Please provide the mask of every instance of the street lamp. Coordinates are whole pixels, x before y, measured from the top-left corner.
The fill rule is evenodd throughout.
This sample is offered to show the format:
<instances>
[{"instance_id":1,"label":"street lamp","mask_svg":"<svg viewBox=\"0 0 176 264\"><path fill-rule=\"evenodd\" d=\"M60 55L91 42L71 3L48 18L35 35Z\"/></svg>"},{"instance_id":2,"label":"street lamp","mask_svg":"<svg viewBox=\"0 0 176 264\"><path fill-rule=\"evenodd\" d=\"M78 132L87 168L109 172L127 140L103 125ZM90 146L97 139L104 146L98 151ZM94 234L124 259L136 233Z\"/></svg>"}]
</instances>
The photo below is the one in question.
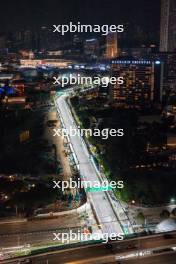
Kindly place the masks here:
<instances>
[{"instance_id":1,"label":"street lamp","mask_svg":"<svg viewBox=\"0 0 176 264\"><path fill-rule=\"evenodd\" d=\"M135 200L132 200L131 203L134 204L135 204Z\"/></svg>"},{"instance_id":2,"label":"street lamp","mask_svg":"<svg viewBox=\"0 0 176 264\"><path fill-rule=\"evenodd\" d=\"M170 201L171 204L175 204L175 198L171 198Z\"/></svg>"}]
</instances>

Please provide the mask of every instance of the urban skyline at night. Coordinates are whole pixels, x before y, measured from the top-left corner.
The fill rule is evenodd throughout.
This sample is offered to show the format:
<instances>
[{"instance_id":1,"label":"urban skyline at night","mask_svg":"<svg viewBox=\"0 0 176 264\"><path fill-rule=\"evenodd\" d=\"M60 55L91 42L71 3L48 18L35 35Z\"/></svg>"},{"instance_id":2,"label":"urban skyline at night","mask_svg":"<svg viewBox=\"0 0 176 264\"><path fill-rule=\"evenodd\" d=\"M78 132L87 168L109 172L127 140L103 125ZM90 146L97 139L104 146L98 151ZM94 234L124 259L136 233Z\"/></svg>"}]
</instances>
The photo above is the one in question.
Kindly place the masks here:
<instances>
[{"instance_id":1,"label":"urban skyline at night","mask_svg":"<svg viewBox=\"0 0 176 264\"><path fill-rule=\"evenodd\" d=\"M63 264L69 263L104 264L147 263L174 264L176 251L176 190L175 185L176 165L176 0L88 0L58 0L28 1L16 0L12 2L8 0L1 3L0 14L0 191L0 263Z\"/></svg>"}]
</instances>

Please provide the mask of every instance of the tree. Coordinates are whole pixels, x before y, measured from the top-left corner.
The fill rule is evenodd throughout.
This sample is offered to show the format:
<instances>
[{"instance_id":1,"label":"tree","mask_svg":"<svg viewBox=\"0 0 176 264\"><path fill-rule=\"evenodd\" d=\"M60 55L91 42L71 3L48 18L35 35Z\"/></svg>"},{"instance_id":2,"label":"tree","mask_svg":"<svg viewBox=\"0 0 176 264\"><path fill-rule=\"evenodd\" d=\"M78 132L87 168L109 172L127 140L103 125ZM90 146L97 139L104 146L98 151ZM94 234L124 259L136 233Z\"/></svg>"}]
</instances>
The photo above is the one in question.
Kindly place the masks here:
<instances>
[{"instance_id":1,"label":"tree","mask_svg":"<svg viewBox=\"0 0 176 264\"><path fill-rule=\"evenodd\" d=\"M175 218L176 218L176 208L174 208L171 213L172 217Z\"/></svg>"},{"instance_id":2,"label":"tree","mask_svg":"<svg viewBox=\"0 0 176 264\"><path fill-rule=\"evenodd\" d=\"M146 224L145 223L145 217L143 213L141 212L139 212L137 216L137 222L142 225Z\"/></svg>"},{"instance_id":3,"label":"tree","mask_svg":"<svg viewBox=\"0 0 176 264\"><path fill-rule=\"evenodd\" d=\"M170 212L168 210L164 209L160 214L160 217L162 220L167 219L170 217Z\"/></svg>"}]
</instances>

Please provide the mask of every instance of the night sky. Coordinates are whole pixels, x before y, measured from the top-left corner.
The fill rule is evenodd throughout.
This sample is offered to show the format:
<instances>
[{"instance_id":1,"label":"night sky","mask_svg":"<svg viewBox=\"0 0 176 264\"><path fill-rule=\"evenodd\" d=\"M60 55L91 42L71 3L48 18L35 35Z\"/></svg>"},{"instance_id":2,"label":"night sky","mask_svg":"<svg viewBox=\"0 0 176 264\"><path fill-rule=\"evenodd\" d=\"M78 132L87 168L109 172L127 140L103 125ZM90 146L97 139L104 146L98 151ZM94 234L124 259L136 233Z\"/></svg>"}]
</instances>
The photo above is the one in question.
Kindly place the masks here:
<instances>
[{"instance_id":1,"label":"night sky","mask_svg":"<svg viewBox=\"0 0 176 264\"><path fill-rule=\"evenodd\" d=\"M0 4L0 31L10 30L33 29L35 30L42 26L49 26L53 24L60 24L69 23L69 21L91 24L115 24L128 22L137 24L147 31L155 31L159 29L160 5L160 0L3 0Z\"/></svg>"}]
</instances>

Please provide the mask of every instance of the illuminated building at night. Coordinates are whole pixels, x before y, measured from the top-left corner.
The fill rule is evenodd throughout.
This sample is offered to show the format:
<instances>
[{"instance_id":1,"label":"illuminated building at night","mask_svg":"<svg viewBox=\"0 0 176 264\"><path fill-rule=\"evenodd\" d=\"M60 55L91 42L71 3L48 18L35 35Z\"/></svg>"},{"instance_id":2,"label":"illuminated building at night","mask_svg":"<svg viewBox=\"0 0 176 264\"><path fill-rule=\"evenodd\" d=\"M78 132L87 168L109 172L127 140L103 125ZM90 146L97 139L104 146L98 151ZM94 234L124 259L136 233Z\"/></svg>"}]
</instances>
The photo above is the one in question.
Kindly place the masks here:
<instances>
[{"instance_id":1,"label":"illuminated building at night","mask_svg":"<svg viewBox=\"0 0 176 264\"><path fill-rule=\"evenodd\" d=\"M119 56L117 37L117 33L109 33L106 38L106 58L109 59L115 58Z\"/></svg>"},{"instance_id":2,"label":"illuminated building at night","mask_svg":"<svg viewBox=\"0 0 176 264\"><path fill-rule=\"evenodd\" d=\"M160 32L160 51L163 52L171 52L176 50L176 1L174 0L161 0L161 13Z\"/></svg>"},{"instance_id":3,"label":"illuminated building at night","mask_svg":"<svg viewBox=\"0 0 176 264\"><path fill-rule=\"evenodd\" d=\"M159 104L162 99L162 65L160 61L140 60L112 60L111 68L112 70L112 76L124 76L124 83L119 85L118 83L111 86L111 101L115 103L115 105L122 107L136 107L138 108L149 107L154 104Z\"/></svg>"},{"instance_id":4,"label":"illuminated building at night","mask_svg":"<svg viewBox=\"0 0 176 264\"><path fill-rule=\"evenodd\" d=\"M98 54L99 48L99 44L97 39L93 38L91 39L86 39L86 40L84 44L84 51L85 55L90 56L97 56Z\"/></svg>"}]
</instances>

